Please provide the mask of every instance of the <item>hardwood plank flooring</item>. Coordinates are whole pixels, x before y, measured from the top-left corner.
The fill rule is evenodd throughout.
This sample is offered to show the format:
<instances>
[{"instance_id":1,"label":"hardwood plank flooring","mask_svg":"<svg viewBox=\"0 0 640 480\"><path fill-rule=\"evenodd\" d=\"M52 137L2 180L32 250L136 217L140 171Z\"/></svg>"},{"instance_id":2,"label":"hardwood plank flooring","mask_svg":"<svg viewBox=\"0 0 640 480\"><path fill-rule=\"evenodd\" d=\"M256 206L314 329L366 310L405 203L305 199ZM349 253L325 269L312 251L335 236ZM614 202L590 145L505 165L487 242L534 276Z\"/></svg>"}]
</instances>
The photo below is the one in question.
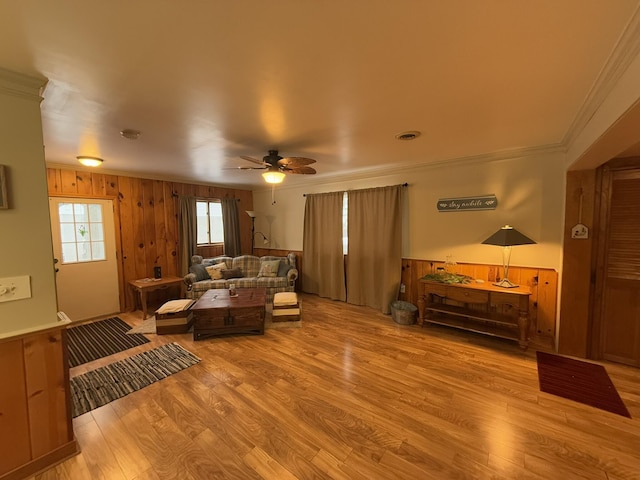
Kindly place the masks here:
<instances>
[{"instance_id":1,"label":"hardwood plank flooring","mask_svg":"<svg viewBox=\"0 0 640 480\"><path fill-rule=\"evenodd\" d=\"M75 419L74 428L82 453L31 479L313 479L554 479L623 480L640 479L640 369L602 362L632 415L630 419L539 392L534 348L521 352L516 343L436 326L419 327L394 324L392 317L364 308L302 294L303 328L267 330L264 336L237 335L194 342L191 334L149 335L152 343L71 369L72 376L174 340L202 359L201 363ZM141 323L139 312L120 314L122 319L133 325Z\"/></svg>"}]
</instances>

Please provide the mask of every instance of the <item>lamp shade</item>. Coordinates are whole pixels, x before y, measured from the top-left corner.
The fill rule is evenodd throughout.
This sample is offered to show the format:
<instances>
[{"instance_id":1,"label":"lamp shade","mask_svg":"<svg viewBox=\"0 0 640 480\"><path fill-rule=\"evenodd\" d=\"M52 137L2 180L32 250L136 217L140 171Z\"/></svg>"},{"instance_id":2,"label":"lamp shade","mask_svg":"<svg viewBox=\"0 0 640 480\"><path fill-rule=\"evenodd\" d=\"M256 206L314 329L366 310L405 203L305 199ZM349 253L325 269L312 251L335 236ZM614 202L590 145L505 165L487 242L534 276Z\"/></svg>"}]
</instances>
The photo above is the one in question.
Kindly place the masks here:
<instances>
[{"instance_id":1,"label":"lamp shade","mask_svg":"<svg viewBox=\"0 0 640 480\"><path fill-rule=\"evenodd\" d=\"M90 167L96 167L102 165L103 161L104 160L98 157L86 156L76 156L77 159L82 165Z\"/></svg>"},{"instance_id":2,"label":"lamp shade","mask_svg":"<svg viewBox=\"0 0 640 480\"><path fill-rule=\"evenodd\" d=\"M482 244L501 246L510 246L531 244L535 244L537 243L512 227L508 225L505 225L487 239L482 242Z\"/></svg>"},{"instance_id":3,"label":"lamp shade","mask_svg":"<svg viewBox=\"0 0 640 480\"><path fill-rule=\"evenodd\" d=\"M271 170L264 172L262 175L266 182L272 184L278 184L283 182L285 175L285 174L278 170Z\"/></svg>"},{"instance_id":4,"label":"lamp shade","mask_svg":"<svg viewBox=\"0 0 640 480\"><path fill-rule=\"evenodd\" d=\"M256 215L254 211L246 211L246 212L251 218L255 218Z\"/></svg>"}]
</instances>

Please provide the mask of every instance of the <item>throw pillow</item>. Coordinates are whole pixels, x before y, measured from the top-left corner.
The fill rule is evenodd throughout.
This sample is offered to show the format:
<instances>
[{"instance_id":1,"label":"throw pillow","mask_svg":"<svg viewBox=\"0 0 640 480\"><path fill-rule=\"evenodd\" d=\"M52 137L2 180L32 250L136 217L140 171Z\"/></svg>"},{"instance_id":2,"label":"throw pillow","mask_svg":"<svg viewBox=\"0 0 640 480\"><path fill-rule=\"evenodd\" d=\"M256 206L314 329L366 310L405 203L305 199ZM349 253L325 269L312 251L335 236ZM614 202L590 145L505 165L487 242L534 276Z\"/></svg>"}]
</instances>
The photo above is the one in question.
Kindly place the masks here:
<instances>
[{"instance_id":1,"label":"throw pillow","mask_svg":"<svg viewBox=\"0 0 640 480\"><path fill-rule=\"evenodd\" d=\"M210 278L205 266L201 264L196 264L189 267L189 273L193 273L196 277L196 281L207 280Z\"/></svg>"},{"instance_id":2,"label":"throw pillow","mask_svg":"<svg viewBox=\"0 0 640 480\"><path fill-rule=\"evenodd\" d=\"M286 277L288 272L292 267L287 263L281 260L278 269L277 276L280 277Z\"/></svg>"},{"instance_id":3,"label":"throw pillow","mask_svg":"<svg viewBox=\"0 0 640 480\"><path fill-rule=\"evenodd\" d=\"M261 262L261 266L257 277L276 277L278 272L278 268L281 260L265 260Z\"/></svg>"},{"instance_id":4,"label":"throw pillow","mask_svg":"<svg viewBox=\"0 0 640 480\"><path fill-rule=\"evenodd\" d=\"M224 262L217 264L206 267L206 270L212 280L217 280L222 278L222 271L226 269L226 265Z\"/></svg>"},{"instance_id":5,"label":"throw pillow","mask_svg":"<svg viewBox=\"0 0 640 480\"><path fill-rule=\"evenodd\" d=\"M240 269L236 268L237 269L232 269L222 270L222 278L227 279L238 278L242 278L242 273Z\"/></svg>"}]
</instances>

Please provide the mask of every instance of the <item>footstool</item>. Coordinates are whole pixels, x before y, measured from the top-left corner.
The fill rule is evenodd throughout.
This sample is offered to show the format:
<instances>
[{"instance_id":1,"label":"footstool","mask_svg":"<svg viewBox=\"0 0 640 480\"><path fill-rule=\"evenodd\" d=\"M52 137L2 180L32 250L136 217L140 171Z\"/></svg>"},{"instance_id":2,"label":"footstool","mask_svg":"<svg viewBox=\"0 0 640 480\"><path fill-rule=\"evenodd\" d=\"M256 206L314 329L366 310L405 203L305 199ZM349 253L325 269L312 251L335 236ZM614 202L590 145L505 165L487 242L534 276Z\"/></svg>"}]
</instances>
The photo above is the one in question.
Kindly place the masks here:
<instances>
[{"instance_id":1,"label":"footstool","mask_svg":"<svg viewBox=\"0 0 640 480\"><path fill-rule=\"evenodd\" d=\"M301 311L296 292L280 292L274 294L273 305L272 321L275 322L300 321L300 313Z\"/></svg>"},{"instance_id":2,"label":"footstool","mask_svg":"<svg viewBox=\"0 0 640 480\"><path fill-rule=\"evenodd\" d=\"M190 308L196 302L193 300L186 300L173 300L165 303L155 312L156 324L156 334L166 334L185 333L189 331L193 324L193 314Z\"/></svg>"}]
</instances>

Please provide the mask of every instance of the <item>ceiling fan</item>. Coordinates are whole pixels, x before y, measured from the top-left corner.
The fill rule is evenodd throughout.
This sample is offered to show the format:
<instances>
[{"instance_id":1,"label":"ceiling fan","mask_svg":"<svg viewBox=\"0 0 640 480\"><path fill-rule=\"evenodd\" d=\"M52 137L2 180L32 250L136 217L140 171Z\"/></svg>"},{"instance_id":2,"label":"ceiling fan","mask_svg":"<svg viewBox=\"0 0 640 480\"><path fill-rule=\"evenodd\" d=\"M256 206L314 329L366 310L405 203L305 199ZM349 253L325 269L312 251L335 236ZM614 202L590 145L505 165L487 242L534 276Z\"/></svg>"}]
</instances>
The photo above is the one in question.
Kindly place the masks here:
<instances>
[{"instance_id":1,"label":"ceiling fan","mask_svg":"<svg viewBox=\"0 0 640 480\"><path fill-rule=\"evenodd\" d=\"M240 158L261 166L257 167L238 167L239 169L248 170L266 170L262 175L266 182L274 184L282 182L286 174L315 174L316 170L308 165L316 162L316 160L303 157L280 157L277 150L269 150L267 155L261 160L246 156Z\"/></svg>"}]
</instances>

